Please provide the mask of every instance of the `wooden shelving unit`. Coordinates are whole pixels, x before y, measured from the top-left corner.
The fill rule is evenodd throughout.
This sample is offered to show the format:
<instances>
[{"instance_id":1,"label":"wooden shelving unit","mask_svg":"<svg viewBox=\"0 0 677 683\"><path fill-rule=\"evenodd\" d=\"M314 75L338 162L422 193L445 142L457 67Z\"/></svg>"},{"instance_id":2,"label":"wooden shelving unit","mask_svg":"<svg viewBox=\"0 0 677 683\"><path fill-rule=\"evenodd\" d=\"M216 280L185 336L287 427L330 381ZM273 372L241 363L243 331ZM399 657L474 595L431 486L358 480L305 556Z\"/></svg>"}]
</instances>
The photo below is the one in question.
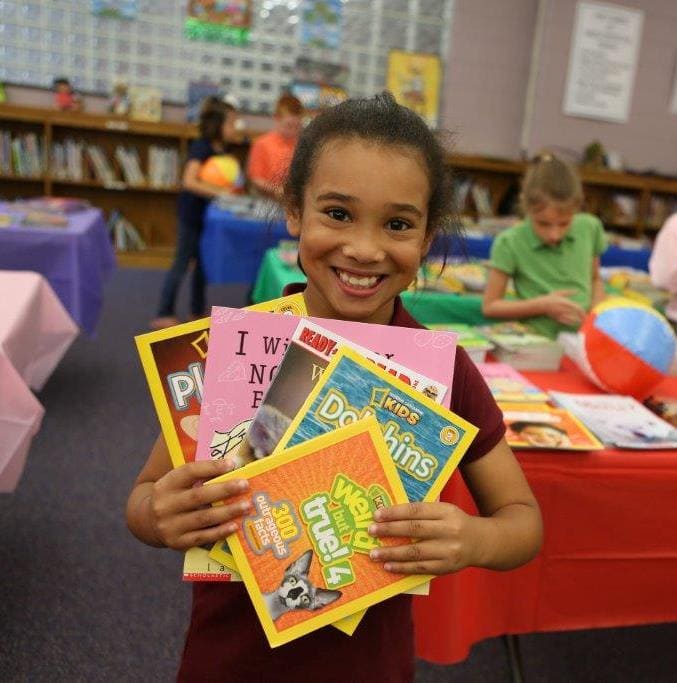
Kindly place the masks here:
<instances>
[{"instance_id":1,"label":"wooden shelving unit","mask_svg":"<svg viewBox=\"0 0 677 683\"><path fill-rule=\"evenodd\" d=\"M197 134L196 126L188 124L137 121L113 115L102 115L31 108L2 103L0 107L0 130L9 130L13 136L34 133L41 139L44 153L43 165L45 172L38 176L0 175L0 196L15 198L39 195L53 196L66 195L82 197L106 211L119 210L138 228L148 247L146 251L120 254L120 262L163 267L171 260L176 234L176 202L180 187L157 187L128 185L123 182L105 184L95 179L93 175L77 181L54 177L49 168L50 151L55 143L74 137L99 146L109 159L113 161L115 147L119 145L131 146L137 150L143 171L147 172L148 152L151 145L170 147L178 151L179 174L187 154L189 143ZM607 227L638 237L649 234L660 226L650 224L649 219L652 197L662 197L671 202L677 200L677 179L583 169L581 173L586 195L586 209L601 216ZM465 155L453 155L447 160L459 175L488 186L492 210L496 213L507 192L514 190L525 170L525 162ZM633 221L617 224L608 218L608 207L614 195L620 193L628 194L636 200L637 214ZM244 163L248 150L248 143L244 142L230 149Z\"/></svg>"},{"instance_id":2,"label":"wooden shelving unit","mask_svg":"<svg viewBox=\"0 0 677 683\"><path fill-rule=\"evenodd\" d=\"M584 188L586 210L600 216L608 229L624 233L628 236L637 237L650 236L661 227L659 223L650 223L652 197L662 197L671 202L677 202L677 179L625 173L606 170L593 170L582 166L580 173ZM527 163L518 161L486 158L477 156L451 155L448 160L457 173L487 186L490 190L492 207L495 213L507 191L516 187L525 171ZM614 195L629 195L636 202L636 214L631 220L624 222L614 220L612 206Z\"/></svg>"}]
</instances>

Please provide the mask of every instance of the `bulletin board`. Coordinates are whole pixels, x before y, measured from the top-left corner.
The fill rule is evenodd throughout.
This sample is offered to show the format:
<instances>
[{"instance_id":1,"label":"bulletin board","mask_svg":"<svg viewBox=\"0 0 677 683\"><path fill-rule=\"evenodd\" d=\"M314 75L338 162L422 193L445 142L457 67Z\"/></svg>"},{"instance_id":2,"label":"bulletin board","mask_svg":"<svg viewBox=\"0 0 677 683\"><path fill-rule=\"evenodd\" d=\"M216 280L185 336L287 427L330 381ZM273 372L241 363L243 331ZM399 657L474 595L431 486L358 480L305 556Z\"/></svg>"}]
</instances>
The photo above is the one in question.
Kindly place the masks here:
<instances>
[{"instance_id":1,"label":"bulletin board","mask_svg":"<svg viewBox=\"0 0 677 683\"><path fill-rule=\"evenodd\" d=\"M437 54L443 64L448 52L454 0L340 0L337 6L341 14L337 48L325 47L305 38L304 8L308 8L307 0L252 0L250 37L246 45L231 45L190 39L185 33L187 0L123 0L119 17L93 11L97 5L90 0L34 0L30 1L4 0L0 3L0 82L50 87L54 76L65 76L82 92L109 94L115 78L123 78L131 85L158 87L167 102L186 103L188 82L201 80L219 84L238 98L244 111L269 114L281 90L290 84L298 56L346 66L346 89L351 96L368 96L385 88L389 52L394 49ZM331 2L317 3L329 7Z\"/></svg>"}]
</instances>

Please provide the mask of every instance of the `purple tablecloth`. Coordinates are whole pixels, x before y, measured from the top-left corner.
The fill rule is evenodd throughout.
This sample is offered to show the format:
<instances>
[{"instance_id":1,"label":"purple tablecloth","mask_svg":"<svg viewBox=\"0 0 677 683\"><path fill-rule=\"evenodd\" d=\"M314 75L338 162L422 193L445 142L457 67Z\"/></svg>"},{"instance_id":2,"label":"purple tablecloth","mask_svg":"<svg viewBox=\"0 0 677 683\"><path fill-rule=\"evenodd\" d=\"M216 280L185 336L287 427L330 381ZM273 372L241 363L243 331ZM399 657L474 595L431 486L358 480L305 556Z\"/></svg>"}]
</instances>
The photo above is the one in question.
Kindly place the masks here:
<instances>
[{"instance_id":1,"label":"purple tablecloth","mask_svg":"<svg viewBox=\"0 0 677 683\"><path fill-rule=\"evenodd\" d=\"M34 271L43 275L75 322L88 334L92 335L96 328L103 300L103 287L105 279L114 268L115 260L113 251L106 229L103 214L100 209L93 208L69 214L69 225L65 227L32 227L18 225L0 228L0 269ZM0 205L0 211L12 213L11 204Z\"/></svg>"}]
</instances>

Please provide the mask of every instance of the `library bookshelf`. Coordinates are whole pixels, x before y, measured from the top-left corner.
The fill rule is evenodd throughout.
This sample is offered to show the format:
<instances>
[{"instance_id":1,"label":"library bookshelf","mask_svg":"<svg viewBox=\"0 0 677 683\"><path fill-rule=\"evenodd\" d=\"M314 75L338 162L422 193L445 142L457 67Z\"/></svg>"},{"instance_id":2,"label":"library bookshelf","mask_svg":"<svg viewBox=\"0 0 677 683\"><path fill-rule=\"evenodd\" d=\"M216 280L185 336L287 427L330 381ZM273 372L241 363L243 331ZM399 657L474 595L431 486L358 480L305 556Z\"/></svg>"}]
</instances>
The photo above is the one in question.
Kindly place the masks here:
<instances>
[{"instance_id":1,"label":"library bookshelf","mask_svg":"<svg viewBox=\"0 0 677 683\"><path fill-rule=\"evenodd\" d=\"M39 141L40 171L37 175L32 169L19 173L0 170L0 196L6 199L23 198L33 196L75 196L86 199L109 215L113 211L117 210L133 223L148 246L144 251L118 253L120 263L148 267L165 267L171 259L176 239L176 208L181 172L191 139L198 135L195 125L180 123L138 121L119 116L57 111L1 103L0 108L0 132L8 133L11 139L31 137ZM68 176L55 171L54 150L76 140L84 146L92 145L101 150L113 174L112 178L102 179L89 159L82 161L79 177ZM176 168L171 181L150 182L150 156L152 147L173 151ZM121 147L134 149L144 179L128 183L121 163L116 156L116 148ZM247 145L235 145L234 153L242 159L246 155Z\"/></svg>"},{"instance_id":2,"label":"library bookshelf","mask_svg":"<svg viewBox=\"0 0 677 683\"><path fill-rule=\"evenodd\" d=\"M645 237L652 238L670 212L677 209L677 179L581 167L579 171L584 187L584 209L600 217L606 228L626 236L640 238ZM498 214L502 203L508 193L518 194L519 182L527 167L526 162L464 155L451 155L448 160L461 182L465 180L472 184L476 183L485 188L492 215ZM469 193L461 202L460 211L476 218L481 216Z\"/></svg>"},{"instance_id":3,"label":"library bookshelf","mask_svg":"<svg viewBox=\"0 0 677 683\"><path fill-rule=\"evenodd\" d=\"M198 135L194 124L138 121L118 116L51 110L0 103L0 134L5 133L11 138L32 137L39 140L40 159L39 172L29 169L19 173L0 168L0 197L9 199L41 195L50 196L76 196L86 199L106 212L119 211L136 226L148 247L145 251L120 253L119 259L122 264L165 268L171 260L176 238L176 204L181 172L191 139ZM651 236L662 224L656 214L656 203L674 208L677 202L677 179L581 168L587 210L600 216L607 228L632 237ZM527 165L520 161L456 154L447 158L459 181L480 185L484 190L484 213L499 214L507 194L514 193ZM146 182L126 183L124 170L115 153L119 146L135 150L144 179L149 177L149 157L153 147L174 150L176 166L173 183L156 185ZM103 181L92 163L84 163L80 178L67 177L55 171L54 151L74 140L98 147L112 168L113 177ZM476 219L480 213L470 192L460 210ZM248 151L247 132L243 141L230 150L244 163ZM628 198L624 205L635 209L630 215L615 210L615 202L619 196Z\"/></svg>"}]
</instances>

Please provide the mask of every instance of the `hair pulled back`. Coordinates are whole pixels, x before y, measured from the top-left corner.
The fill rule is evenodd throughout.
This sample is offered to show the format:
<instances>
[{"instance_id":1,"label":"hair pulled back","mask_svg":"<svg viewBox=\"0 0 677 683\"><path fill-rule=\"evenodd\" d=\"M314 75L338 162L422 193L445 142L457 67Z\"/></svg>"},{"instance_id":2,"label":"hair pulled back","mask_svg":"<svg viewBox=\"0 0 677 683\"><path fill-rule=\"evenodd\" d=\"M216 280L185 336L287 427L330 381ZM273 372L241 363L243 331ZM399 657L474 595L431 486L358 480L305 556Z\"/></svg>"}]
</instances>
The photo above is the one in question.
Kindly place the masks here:
<instances>
[{"instance_id":1,"label":"hair pulled back","mask_svg":"<svg viewBox=\"0 0 677 683\"><path fill-rule=\"evenodd\" d=\"M306 187L313 173L319 156L328 143L337 139L362 139L370 143L403 148L418 152L423 160L430 186L427 233L432 234L443 228L453 212L453 190L450 170L445 163L445 151L436 136L419 116L411 110L397 103L390 92L386 91L369 98L347 100L318 115L303 131L296 146L284 187L284 200L287 209L293 212L302 212Z\"/></svg>"},{"instance_id":2,"label":"hair pulled back","mask_svg":"<svg viewBox=\"0 0 677 683\"><path fill-rule=\"evenodd\" d=\"M521 199L522 210L526 212L550 202L554 202L570 205L577 208L581 205L583 198L582 184L578 174L572 166L549 152L544 152L535 158L528 168L523 180L522 186Z\"/></svg>"}]
</instances>

